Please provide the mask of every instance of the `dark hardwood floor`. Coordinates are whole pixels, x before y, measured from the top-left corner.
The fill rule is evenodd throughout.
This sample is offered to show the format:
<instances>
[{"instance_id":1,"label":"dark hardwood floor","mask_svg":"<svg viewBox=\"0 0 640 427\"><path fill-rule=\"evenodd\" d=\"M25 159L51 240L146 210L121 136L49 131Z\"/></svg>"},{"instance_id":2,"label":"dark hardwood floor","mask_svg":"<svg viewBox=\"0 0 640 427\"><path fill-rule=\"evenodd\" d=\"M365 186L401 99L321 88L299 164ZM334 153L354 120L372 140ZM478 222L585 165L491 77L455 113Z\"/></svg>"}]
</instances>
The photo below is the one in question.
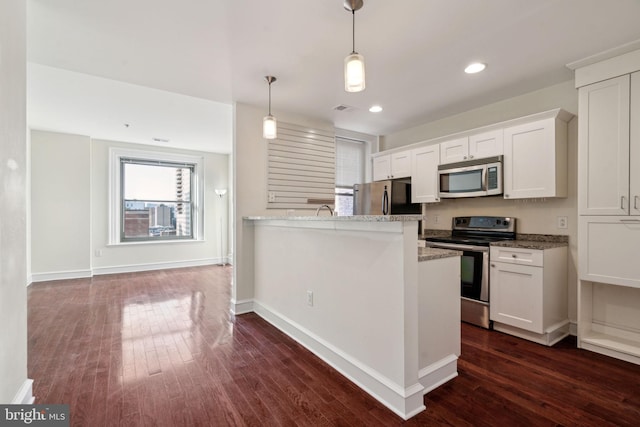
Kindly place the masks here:
<instances>
[{"instance_id":1,"label":"dark hardwood floor","mask_svg":"<svg viewBox=\"0 0 640 427\"><path fill-rule=\"evenodd\" d=\"M426 411L405 422L313 355L253 313L232 318L229 314L231 267L213 266L107 276L33 284L28 289L29 377L34 379L34 392L37 404L69 403L72 425L86 426L119 425L146 426L225 426L229 425L274 426L391 426L395 425L458 426L637 426L640 422L640 366L576 349L574 339L567 339L552 348L463 324L459 376L425 396Z\"/></svg>"}]
</instances>

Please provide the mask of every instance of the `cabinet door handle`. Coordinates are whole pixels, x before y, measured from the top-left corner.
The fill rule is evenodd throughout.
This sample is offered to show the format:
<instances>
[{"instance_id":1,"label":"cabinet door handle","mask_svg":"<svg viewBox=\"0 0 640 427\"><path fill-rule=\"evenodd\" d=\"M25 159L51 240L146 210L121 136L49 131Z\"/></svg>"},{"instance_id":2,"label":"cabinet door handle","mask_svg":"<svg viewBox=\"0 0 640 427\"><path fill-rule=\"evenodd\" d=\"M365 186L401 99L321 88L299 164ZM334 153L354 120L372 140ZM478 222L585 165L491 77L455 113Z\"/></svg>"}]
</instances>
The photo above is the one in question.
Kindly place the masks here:
<instances>
[{"instance_id":1,"label":"cabinet door handle","mask_svg":"<svg viewBox=\"0 0 640 427\"><path fill-rule=\"evenodd\" d=\"M493 268L497 267L496 266L496 265L492 263L491 266Z\"/></svg>"},{"instance_id":2,"label":"cabinet door handle","mask_svg":"<svg viewBox=\"0 0 640 427\"><path fill-rule=\"evenodd\" d=\"M513 257L511 258L517 258L517 255L515 254L510 255Z\"/></svg>"},{"instance_id":3,"label":"cabinet door handle","mask_svg":"<svg viewBox=\"0 0 640 427\"><path fill-rule=\"evenodd\" d=\"M634 195L634 209L638 210L638 200L640 197L636 195L635 197Z\"/></svg>"},{"instance_id":4,"label":"cabinet door handle","mask_svg":"<svg viewBox=\"0 0 640 427\"><path fill-rule=\"evenodd\" d=\"M621 196L621 209L623 209L624 211L625 207L625 196Z\"/></svg>"},{"instance_id":5,"label":"cabinet door handle","mask_svg":"<svg viewBox=\"0 0 640 427\"><path fill-rule=\"evenodd\" d=\"M620 219L620 222L634 222L632 223L640 222L640 219Z\"/></svg>"}]
</instances>

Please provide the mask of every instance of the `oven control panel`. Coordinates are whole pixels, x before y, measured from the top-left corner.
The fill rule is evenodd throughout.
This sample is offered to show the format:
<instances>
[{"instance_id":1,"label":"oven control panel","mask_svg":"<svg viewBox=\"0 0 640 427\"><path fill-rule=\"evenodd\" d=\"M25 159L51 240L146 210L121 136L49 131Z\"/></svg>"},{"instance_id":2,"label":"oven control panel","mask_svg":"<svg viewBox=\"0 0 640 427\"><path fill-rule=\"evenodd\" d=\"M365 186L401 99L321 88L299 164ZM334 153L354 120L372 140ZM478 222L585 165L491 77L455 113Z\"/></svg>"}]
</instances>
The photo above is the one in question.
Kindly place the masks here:
<instances>
[{"instance_id":1,"label":"oven control panel","mask_svg":"<svg viewBox=\"0 0 640 427\"><path fill-rule=\"evenodd\" d=\"M464 217L454 217L452 221L453 222L452 227L455 230L475 230L490 231L511 232L515 232L515 218L505 217L483 216L466 216Z\"/></svg>"}]
</instances>

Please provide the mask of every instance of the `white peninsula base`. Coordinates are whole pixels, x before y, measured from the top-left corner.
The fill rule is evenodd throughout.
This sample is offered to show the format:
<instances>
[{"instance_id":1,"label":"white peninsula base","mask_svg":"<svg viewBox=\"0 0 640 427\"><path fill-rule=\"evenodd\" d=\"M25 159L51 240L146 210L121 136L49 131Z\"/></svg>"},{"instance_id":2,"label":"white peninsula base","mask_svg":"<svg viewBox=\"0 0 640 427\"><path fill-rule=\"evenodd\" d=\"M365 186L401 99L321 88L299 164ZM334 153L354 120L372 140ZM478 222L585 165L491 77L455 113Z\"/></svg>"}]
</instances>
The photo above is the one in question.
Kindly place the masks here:
<instances>
[{"instance_id":1,"label":"white peninsula base","mask_svg":"<svg viewBox=\"0 0 640 427\"><path fill-rule=\"evenodd\" d=\"M424 410L423 395L457 375L457 361L460 351L460 337L459 286L460 264L458 253L431 252L432 256L418 255L417 240L417 217L397 218L391 217L351 217L350 221L343 217L318 219L282 218L245 218L245 230L253 227L254 263L254 292L251 309L317 355L401 417L407 419Z\"/></svg>"}]
</instances>

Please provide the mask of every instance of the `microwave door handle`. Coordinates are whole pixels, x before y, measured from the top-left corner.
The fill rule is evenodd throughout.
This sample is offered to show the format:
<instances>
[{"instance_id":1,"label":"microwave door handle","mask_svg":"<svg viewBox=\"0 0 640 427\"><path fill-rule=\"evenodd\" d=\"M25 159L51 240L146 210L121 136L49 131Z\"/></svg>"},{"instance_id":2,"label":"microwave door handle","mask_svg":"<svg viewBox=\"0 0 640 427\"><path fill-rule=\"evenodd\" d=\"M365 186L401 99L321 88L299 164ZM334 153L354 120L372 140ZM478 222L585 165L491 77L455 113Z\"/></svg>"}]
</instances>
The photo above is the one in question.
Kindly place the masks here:
<instances>
[{"instance_id":1,"label":"microwave door handle","mask_svg":"<svg viewBox=\"0 0 640 427\"><path fill-rule=\"evenodd\" d=\"M487 190L488 192L488 178L487 167L483 167L482 170L482 178L481 176L482 184L482 190L486 192Z\"/></svg>"}]
</instances>

